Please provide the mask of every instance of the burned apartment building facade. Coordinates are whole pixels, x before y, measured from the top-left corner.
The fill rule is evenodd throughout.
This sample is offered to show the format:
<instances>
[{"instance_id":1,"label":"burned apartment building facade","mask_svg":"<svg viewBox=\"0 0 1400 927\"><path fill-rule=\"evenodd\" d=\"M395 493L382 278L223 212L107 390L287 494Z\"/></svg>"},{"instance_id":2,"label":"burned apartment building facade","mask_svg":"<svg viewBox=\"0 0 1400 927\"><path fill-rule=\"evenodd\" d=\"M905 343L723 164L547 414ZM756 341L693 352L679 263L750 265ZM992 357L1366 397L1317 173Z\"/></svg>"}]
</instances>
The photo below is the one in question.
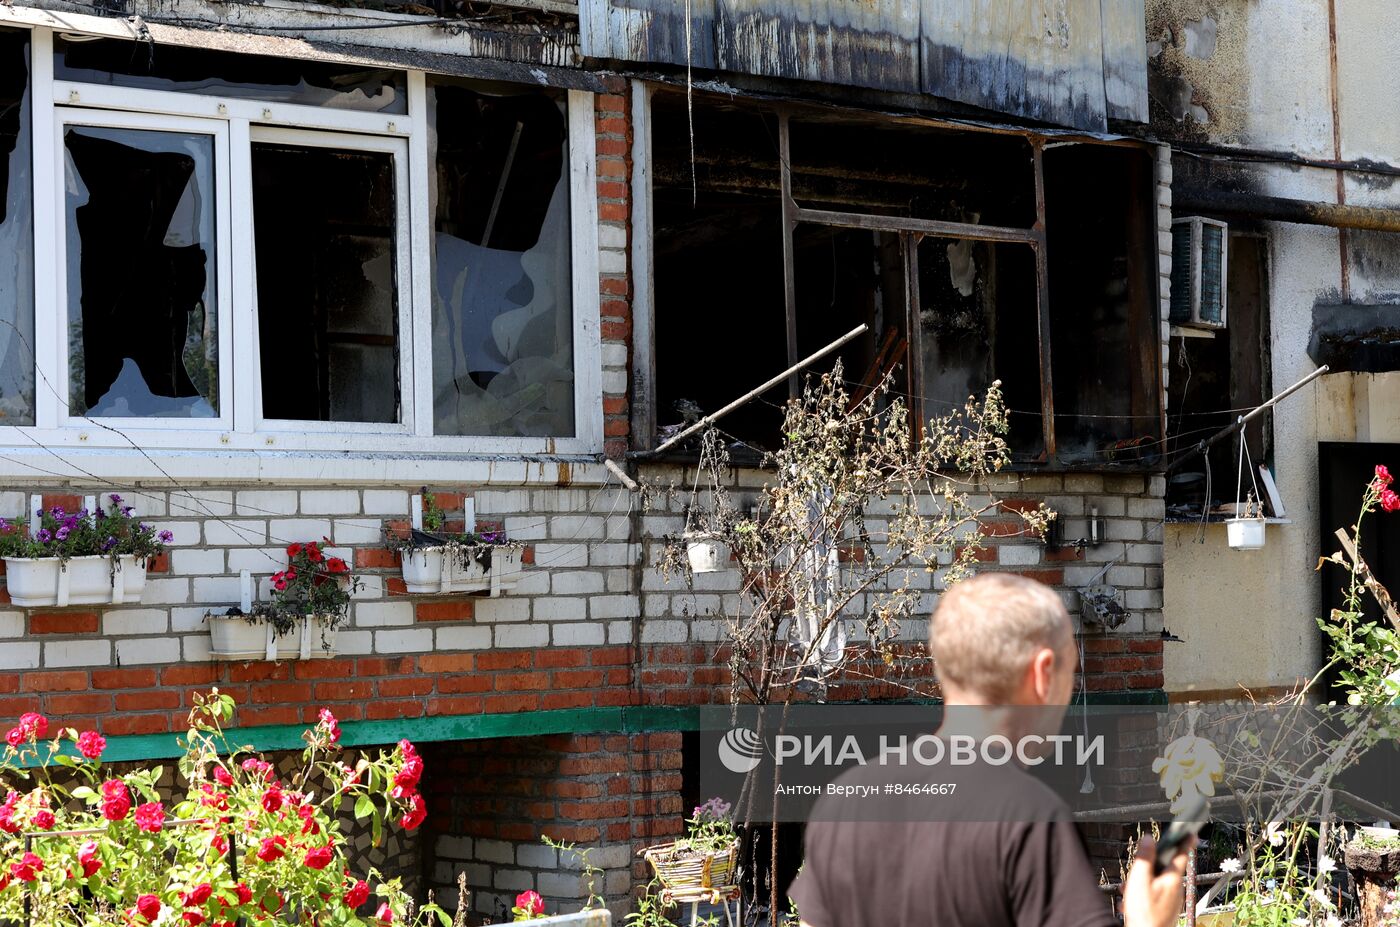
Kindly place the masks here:
<instances>
[{"instance_id":1,"label":"burned apartment building facade","mask_svg":"<svg viewBox=\"0 0 1400 927\"><path fill-rule=\"evenodd\" d=\"M1166 533L1166 627L1182 641L1166 645L1166 682L1173 699L1238 698L1242 684L1257 692L1290 690L1317 674L1327 660L1317 621L1339 604L1344 575L1332 567L1317 571L1318 559L1340 549L1333 532L1355 522L1364 488L1377 464L1394 464L1400 433L1395 344L1400 243L1393 183L1400 151L1392 101L1376 93L1381 44L1396 26L1397 10L1381 2L1147 3L1152 134L1172 144L1174 214L1179 222L1195 216L1224 234L1220 246L1223 317L1210 325L1174 326L1170 343L1169 430L1181 436L1171 450ZM1237 440L1222 441L1205 456L1178 453L1270 397L1315 374L1325 364L1329 370L1247 425L1243 468ZM1366 518L1362 554L1391 590L1400 582L1394 524L1385 517ZM1222 520L1251 495L1262 499L1268 522L1262 550L1229 550Z\"/></svg>"},{"instance_id":2,"label":"burned apartment building facade","mask_svg":"<svg viewBox=\"0 0 1400 927\"><path fill-rule=\"evenodd\" d=\"M1001 381L1010 404L1013 466L984 489L1004 499L981 568L1022 572L1059 587L1077 614L1083 591L1115 604L1112 622L1084 623L1084 690L1107 701L1163 699L1162 574L1172 159L1149 134L1144 9L1130 2L1029 4L1025 19L990 28L984 3L887 0L850 10L782 3L514 0L480 9L338 8L305 3L137 2L118 9L46 0L0 7L0 235L6 255L0 297L0 516L86 505L114 492L173 537L135 601L20 607L0 585L0 705L7 716L34 709L106 733L119 760L169 756L194 692L216 686L238 698L240 738L269 752L295 748L298 726L330 706L353 747L413 737L428 756L429 823L388 861L423 887L449 887L462 869L482 915L528 887L561 904L583 897L579 873L538 840L542 833L595 848L610 902L627 898L639 844L679 832L683 810L698 802L692 740L697 706L729 698L721 615L740 587L732 572L668 583L651 567L680 514L644 508L604 463L660 482L693 473L694 451L649 456L669 428L717 408L863 322L868 330L839 351L853 392L890 376L923 419ZM205 615L239 602L246 570L264 595L290 544L325 538L362 581L328 660L217 659ZM455 522L500 531L525 545L519 575L487 594L411 593L384 536L412 520L422 486ZM723 419L738 491L755 492L777 435L785 384ZM1054 543L1026 536L1014 508L1046 501L1059 515ZM840 686L834 697L908 697L879 681ZM936 697L935 673L925 660L912 688Z\"/></svg>"}]
</instances>

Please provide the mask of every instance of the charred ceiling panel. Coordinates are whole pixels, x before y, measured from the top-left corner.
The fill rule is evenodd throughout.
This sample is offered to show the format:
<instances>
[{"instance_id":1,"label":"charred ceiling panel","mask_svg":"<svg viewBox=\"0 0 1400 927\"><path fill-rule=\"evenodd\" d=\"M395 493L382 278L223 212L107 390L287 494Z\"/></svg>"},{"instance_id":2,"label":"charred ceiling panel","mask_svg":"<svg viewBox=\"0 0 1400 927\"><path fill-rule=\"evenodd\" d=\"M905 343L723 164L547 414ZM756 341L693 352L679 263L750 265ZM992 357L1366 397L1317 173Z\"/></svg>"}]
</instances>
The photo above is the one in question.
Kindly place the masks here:
<instances>
[{"instance_id":1,"label":"charred ceiling panel","mask_svg":"<svg viewBox=\"0 0 1400 927\"><path fill-rule=\"evenodd\" d=\"M589 57L677 65L708 69L717 68L715 41L715 0L579 0L580 32L584 55Z\"/></svg>"},{"instance_id":2,"label":"charred ceiling panel","mask_svg":"<svg viewBox=\"0 0 1400 927\"><path fill-rule=\"evenodd\" d=\"M1319 365L1326 364L1335 372L1348 371L1373 373L1400 370L1400 305L1316 304L1313 310L1313 324L1308 351L1309 357Z\"/></svg>"},{"instance_id":3,"label":"charred ceiling panel","mask_svg":"<svg viewBox=\"0 0 1400 927\"><path fill-rule=\"evenodd\" d=\"M798 79L905 92L919 92L918 50L920 13L918 0L806 0L778 3L768 0L717 0L716 45L720 69L770 77Z\"/></svg>"},{"instance_id":4,"label":"charred ceiling panel","mask_svg":"<svg viewBox=\"0 0 1400 927\"><path fill-rule=\"evenodd\" d=\"M923 90L949 99L1042 121L1088 129L1104 130L1106 121L1100 0L923 0Z\"/></svg>"},{"instance_id":5,"label":"charred ceiling panel","mask_svg":"<svg viewBox=\"0 0 1400 927\"><path fill-rule=\"evenodd\" d=\"M1079 129L1105 131L1107 118L1146 121L1147 71L1143 0L688 0L579 0L582 49L586 57L675 65L902 92L922 92L983 108Z\"/></svg>"}]
</instances>

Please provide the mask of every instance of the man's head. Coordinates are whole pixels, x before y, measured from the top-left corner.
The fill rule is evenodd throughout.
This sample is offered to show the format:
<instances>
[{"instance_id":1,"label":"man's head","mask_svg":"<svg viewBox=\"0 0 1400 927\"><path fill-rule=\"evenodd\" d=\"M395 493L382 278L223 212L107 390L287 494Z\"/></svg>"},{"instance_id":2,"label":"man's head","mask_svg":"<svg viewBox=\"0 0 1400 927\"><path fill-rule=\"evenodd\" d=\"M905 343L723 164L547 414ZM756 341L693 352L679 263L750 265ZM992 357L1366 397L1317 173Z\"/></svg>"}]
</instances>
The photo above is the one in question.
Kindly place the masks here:
<instances>
[{"instance_id":1,"label":"man's head","mask_svg":"<svg viewBox=\"0 0 1400 927\"><path fill-rule=\"evenodd\" d=\"M930 642L946 704L1021 706L1066 706L1072 691L1076 651L1071 620L1058 595L1050 587L1016 574L984 573L957 584L943 594L931 619Z\"/></svg>"}]
</instances>

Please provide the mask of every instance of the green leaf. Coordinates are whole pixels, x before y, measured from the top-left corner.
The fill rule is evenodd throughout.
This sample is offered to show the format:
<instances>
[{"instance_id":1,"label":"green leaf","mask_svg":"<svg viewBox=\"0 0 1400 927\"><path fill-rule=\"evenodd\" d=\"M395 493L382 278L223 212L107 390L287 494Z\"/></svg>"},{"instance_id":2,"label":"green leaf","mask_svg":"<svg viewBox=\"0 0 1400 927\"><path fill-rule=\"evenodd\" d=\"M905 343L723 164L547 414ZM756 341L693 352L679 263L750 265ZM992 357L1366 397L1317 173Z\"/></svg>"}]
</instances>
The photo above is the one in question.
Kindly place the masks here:
<instances>
[{"instance_id":1,"label":"green leaf","mask_svg":"<svg viewBox=\"0 0 1400 927\"><path fill-rule=\"evenodd\" d=\"M362 820L373 813L375 808L373 801L366 795L361 795L356 800L354 810L354 814L357 820Z\"/></svg>"},{"instance_id":2,"label":"green leaf","mask_svg":"<svg viewBox=\"0 0 1400 927\"><path fill-rule=\"evenodd\" d=\"M453 927L452 917L447 914L447 912L439 908L435 912L439 920L443 927Z\"/></svg>"},{"instance_id":3,"label":"green leaf","mask_svg":"<svg viewBox=\"0 0 1400 927\"><path fill-rule=\"evenodd\" d=\"M381 846L383 827L382 818L376 808L371 818L372 828L372 845L376 847Z\"/></svg>"},{"instance_id":4,"label":"green leaf","mask_svg":"<svg viewBox=\"0 0 1400 927\"><path fill-rule=\"evenodd\" d=\"M59 753L52 756L52 762L70 768L75 768L77 764L76 759L70 755Z\"/></svg>"}]
</instances>

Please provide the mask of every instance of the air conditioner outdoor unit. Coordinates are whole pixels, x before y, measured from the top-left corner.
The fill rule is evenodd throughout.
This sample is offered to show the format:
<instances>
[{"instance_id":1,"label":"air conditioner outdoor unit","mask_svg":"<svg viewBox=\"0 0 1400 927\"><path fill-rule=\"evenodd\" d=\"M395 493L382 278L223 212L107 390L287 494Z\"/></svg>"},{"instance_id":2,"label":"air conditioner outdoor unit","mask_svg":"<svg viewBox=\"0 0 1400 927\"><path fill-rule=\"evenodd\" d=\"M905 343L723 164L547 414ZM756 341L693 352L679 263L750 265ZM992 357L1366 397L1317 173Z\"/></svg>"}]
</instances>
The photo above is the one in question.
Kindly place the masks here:
<instances>
[{"instance_id":1,"label":"air conditioner outdoor unit","mask_svg":"<svg viewBox=\"0 0 1400 927\"><path fill-rule=\"evenodd\" d=\"M1226 285L1228 250L1228 224L1217 220L1194 216L1174 219L1172 227L1172 283L1170 307L1170 323L1180 326L1207 329L1225 329L1227 320Z\"/></svg>"}]
</instances>

